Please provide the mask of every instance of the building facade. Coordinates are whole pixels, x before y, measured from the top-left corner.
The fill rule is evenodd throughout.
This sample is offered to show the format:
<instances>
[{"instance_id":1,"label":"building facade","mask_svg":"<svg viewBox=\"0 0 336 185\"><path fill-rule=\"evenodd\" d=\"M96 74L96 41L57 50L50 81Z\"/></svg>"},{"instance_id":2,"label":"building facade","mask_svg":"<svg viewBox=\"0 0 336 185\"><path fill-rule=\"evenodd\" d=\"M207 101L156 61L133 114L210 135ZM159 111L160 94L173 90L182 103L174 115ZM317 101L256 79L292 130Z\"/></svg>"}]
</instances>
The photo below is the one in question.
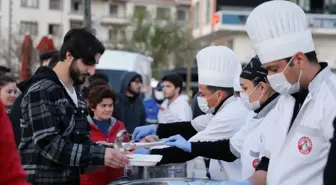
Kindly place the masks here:
<instances>
[{"instance_id":1,"label":"building facade","mask_svg":"<svg viewBox=\"0 0 336 185\"><path fill-rule=\"evenodd\" d=\"M44 36L49 35L54 39L56 47L61 45L63 35L70 29L83 26L84 20L84 0L0 0L0 35L5 38L9 35L8 31L11 30L12 33L20 36L28 33L32 35L36 44ZM187 21L190 4L190 0L92 0L91 10L92 14L92 26L98 38L105 42L122 37L129 21L136 11L146 10L157 20L163 19L168 14L180 21Z\"/></svg>"},{"instance_id":2,"label":"building facade","mask_svg":"<svg viewBox=\"0 0 336 185\"><path fill-rule=\"evenodd\" d=\"M266 1L267 0L253 0L247 1L241 0L231 1L209 0L193 0L192 5L193 13L193 36L198 39L202 46L209 45L225 45L233 49L242 63L247 63L255 54L244 27L247 17L254 7ZM336 1L301 0L291 0L298 4L307 12L308 24L312 31L316 50L319 60L328 62L332 68L336 68L336 53L332 51L336 46Z\"/></svg>"}]
</instances>

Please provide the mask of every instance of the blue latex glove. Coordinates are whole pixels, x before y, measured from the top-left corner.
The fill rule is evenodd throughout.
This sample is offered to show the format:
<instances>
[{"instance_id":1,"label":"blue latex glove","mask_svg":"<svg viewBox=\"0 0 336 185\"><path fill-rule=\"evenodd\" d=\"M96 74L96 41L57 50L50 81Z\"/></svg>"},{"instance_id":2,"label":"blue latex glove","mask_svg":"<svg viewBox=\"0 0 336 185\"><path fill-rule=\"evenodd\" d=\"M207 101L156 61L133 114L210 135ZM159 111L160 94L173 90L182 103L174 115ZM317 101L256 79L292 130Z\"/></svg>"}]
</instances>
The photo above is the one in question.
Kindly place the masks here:
<instances>
[{"instance_id":1,"label":"blue latex glove","mask_svg":"<svg viewBox=\"0 0 336 185\"><path fill-rule=\"evenodd\" d=\"M139 141L145 137L149 135L152 135L156 133L157 128L155 124L150 125L142 126L135 128L135 129L132 135L132 139L136 141Z\"/></svg>"},{"instance_id":2,"label":"blue latex glove","mask_svg":"<svg viewBox=\"0 0 336 185\"><path fill-rule=\"evenodd\" d=\"M170 146L174 146L183 150L190 153L191 151L191 143L183 138L181 135L174 135L176 136L172 136L168 138L165 142L166 145Z\"/></svg>"},{"instance_id":3,"label":"blue latex glove","mask_svg":"<svg viewBox=\"0 0 336 185\"><path fill-rule=\"evenodd\" d=\"M252 185L252 183L246 180L242 181L230 181L222 182L221 185Z\"/></svg>"},{"instance_id":4,"label":"blue latex glove","mask_svg":"<svg viewBox=\"0 0 336 185\"><path fill-rule=\"evenodd\" d=\"M149 154L150 149L142 148L137 148L131 153L136 154Z\"/></svg>"}]
</instances>

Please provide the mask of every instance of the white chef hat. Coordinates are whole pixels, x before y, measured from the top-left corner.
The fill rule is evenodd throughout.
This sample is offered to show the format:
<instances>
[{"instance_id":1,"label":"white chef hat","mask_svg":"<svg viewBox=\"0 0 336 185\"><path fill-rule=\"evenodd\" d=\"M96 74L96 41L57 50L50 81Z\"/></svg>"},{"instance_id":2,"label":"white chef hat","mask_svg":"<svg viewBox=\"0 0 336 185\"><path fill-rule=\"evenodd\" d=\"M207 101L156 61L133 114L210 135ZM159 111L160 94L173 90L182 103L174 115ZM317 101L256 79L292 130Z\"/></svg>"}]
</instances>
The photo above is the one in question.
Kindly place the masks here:
<instances>
[{"instance_id":1,"label":"white chef hat","mask_svg":"<svg viewBox=\"0 0 336 185\"><path fill-rule=\"evenodd\" d=\"M315 50L311 32L308 28L308 24L305 13L299 6L294 3L282 0L276 1L269 1L260 5L253 10L246 21L246 29L250 39L256 52L259 57L262 64L290 57L299 52L307 53Z\"/></svg>"},{"instance_id":2,"label":"white chef hat","mask_svg":"<svg viewBox=\"0 0 336 185\"><path fill-rule=\"evenodd\" d=\"M223 87L232 88L233 86L233 82L236 77L237 65L239 65L237 58L234 52L230 49L224 46L209 46L199 51L196 57L197 61L198 69L198 78L199 84L201 84L219 87Z\"/></svg>"},{"instance_id":3,"label":"white chef hat","mask_svg":"<svg viewBox=\"0 0 336 185\"><path fill-rule=\"evenodd\" d=\"M233 83L233 87L234 91L239 92L243 91L242 90L240 83L240 75L242 71L242 67L240 63L237 67L238 67L237 69L237 73Z\"/></svg>"}]
</instances>

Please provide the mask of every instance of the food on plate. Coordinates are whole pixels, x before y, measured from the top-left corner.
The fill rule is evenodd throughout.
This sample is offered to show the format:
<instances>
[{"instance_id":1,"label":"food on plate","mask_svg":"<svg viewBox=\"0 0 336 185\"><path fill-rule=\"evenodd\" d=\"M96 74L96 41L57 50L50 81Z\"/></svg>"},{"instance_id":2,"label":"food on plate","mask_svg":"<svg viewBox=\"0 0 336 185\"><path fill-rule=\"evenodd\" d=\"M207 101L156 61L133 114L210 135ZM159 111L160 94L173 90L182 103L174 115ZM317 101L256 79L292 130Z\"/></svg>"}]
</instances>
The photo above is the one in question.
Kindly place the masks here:
<instances>
[{"instance_id":1,"label":"food on plate","mask_svg":"<svg viewBox=\"0 0 336 185\"><path fill-rule=\"evenodd\" d=\"M130 146L125 149L127 151L131 152L135 150L136 149L136 145L134 144Z\"/></svg>"},{"instance_id":2,"label":"food on plate","mask_svg":"<svg viewBox=\"0 0 336 185\"><path fill-rule=\"evenodd\" d=\"M145 137L143 140L139 141L142 142L145 143L143 142L149 143L158 141L158 140L157 136L149 136Z\"/></svg>"}]
</instances>

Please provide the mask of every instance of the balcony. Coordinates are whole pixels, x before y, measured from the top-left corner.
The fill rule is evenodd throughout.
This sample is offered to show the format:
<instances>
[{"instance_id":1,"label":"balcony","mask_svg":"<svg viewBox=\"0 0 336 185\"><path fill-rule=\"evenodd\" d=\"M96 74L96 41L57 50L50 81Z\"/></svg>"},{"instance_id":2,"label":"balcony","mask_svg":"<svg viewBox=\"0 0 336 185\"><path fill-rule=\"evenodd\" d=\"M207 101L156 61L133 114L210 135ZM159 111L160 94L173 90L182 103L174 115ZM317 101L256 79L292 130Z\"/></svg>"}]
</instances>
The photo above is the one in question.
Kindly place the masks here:
<instances>
[{"instance_id":1,"label":"balcony","mask_svg":"<svg viewBox=\"0 0 336 185\"><path fill-rule=\"evenodd\" d=\"M191 0L175 0L175 3L182 5L189 6L191 5Z\"/></svg>"},{"instance_id":2,"label":"balcony","mask_svg":"<svg viewBox=\"0 0 336 185\"><path fill-rule=\"evenodd\" d=\"M245 24L250 11L237 11L224 10L216 12L213 16L212 27L212 28L214 32L217 31L240 32L245 32ZM328 14L307 14L307 16L308 24L314 34L321 35L336 35L336 15Z\"/></svg>"},{"instance_id":3,"label":"balcony","mask_svg":"<svg viewBox=\"0 0 336 185\"><path fill-rule=\"evenodd\" d=\"M101 24L104 25L124 25L128 23L129 21L129 20L126 16L110 15L108 16L103 16L101 19Z\"/></svg>"},{"instance_id":4,"label":"balcony","mask_svg":"<svg viewBox=\"0 0 336 185\"><path fill-rule=\"evenodd\" d=\"M82 3L75 1L73 3L72 1L71 8L69 14L69 18L72 20L79 20L77 21L83 20L84 10L84 5Z\"/></svg>"}]
</instances>

